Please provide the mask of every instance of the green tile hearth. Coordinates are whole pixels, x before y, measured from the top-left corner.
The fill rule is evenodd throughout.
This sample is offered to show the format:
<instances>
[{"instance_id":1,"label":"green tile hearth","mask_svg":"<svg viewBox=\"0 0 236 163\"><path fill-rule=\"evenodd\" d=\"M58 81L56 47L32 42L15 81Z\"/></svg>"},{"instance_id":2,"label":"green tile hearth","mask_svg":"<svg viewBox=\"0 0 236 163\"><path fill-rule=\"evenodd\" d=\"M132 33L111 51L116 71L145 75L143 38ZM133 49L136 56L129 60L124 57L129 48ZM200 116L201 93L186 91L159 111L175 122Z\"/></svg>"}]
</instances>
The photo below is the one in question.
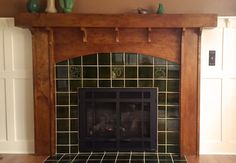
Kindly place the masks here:
<instances>
[{"instance_id":1,"label":"green tile hearth","mask_svg":"<svg viewBox=\"0 0 236 163\"><path fill-rule=\"evenodd\" d=\"M152 152L101 152L99 153L93 152L89 153L83 153L63 154L58 154L51 156L47 157L47 159L43 162L46 163L54 163L52 162L59 163L108 163L188 163L188 162L185 156L181 157L180 155L170 154L169 153L163 154Z\"/></svg>"},{"instance_id":2,"label":"green tile hearth","mask_svg":"<svg viewBox=\"0 0 236 163\"><path fill-rule=\"evenodd\" d=\"M166 153L179 154L179 102L180 66L173 62L168 61L164 59L142 54L117 52L118 53L98 53L70 59L60 62L55 65L56 103L56 145L56 150L58 154L62 154L57 156L67 157L64 154L71 153L78 153L78 126L78 112L79 108L78 93L79 88L158 88L158 132L158 153ZM117 154L108 153L104 155L102 162L113 162ZM119 159L115 162L133 162L138 163L141 156L133 155L131 161L128 159ZM101 159L92 159L87 162L101 162ZM159 159L160 163L169 162L171 160ZM86 156L75 154L80 158L85 157L81 160L87 160ZM144 161L147 162L153 163L157 160L148 159ZM65 159L63 159L58 162L69 162ZM180 163L183 161L181 160L173 161ZM126 157L123 155L117 155L120 157ZM82 162L77 160L73 162ZM150 154L150 158L154 155Z\"/></svg>"}]
</instances>

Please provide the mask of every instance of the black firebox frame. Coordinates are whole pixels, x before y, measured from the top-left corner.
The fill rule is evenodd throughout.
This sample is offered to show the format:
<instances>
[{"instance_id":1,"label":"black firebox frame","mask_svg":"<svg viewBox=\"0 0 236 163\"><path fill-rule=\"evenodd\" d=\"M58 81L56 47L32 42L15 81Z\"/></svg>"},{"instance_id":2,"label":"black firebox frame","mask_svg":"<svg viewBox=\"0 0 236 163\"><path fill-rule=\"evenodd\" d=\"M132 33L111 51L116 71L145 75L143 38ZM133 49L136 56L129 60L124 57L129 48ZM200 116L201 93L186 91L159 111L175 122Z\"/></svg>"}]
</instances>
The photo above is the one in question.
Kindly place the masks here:
<instances>
[{"instance_id":1,"label":"black firebox frame","mask_svg":"<svg viewBox=\"0 0 236 163\"><path fill-rule=\"evenodd\" d=\"M78 135L79 151L83 152L99 151L157 151L157 122L158 97L158 88L80 88L78 91L78 98L79 106L78 104L79 113L78 117L79 119L78 124L79 122L79 133ZM87 114L89 114L86 107L86 103L92 103L92 106L95 110L96 108L95 102L113 103L115 104L116 128L116 137L110 138L105 137L103 138L89 135L87 131L88 124L87 123ZM142 119L141 123L142 133L142 137L136 137L124 139L121 135L120 123L121 110L120 105L122 102L135 103L141 103L141 107ZM150 113L149 117L150 125L149 133L144 136L143 132L144 124L143 119L144 107L144 103L150 104Z\"/></svg>"}]
</instances>

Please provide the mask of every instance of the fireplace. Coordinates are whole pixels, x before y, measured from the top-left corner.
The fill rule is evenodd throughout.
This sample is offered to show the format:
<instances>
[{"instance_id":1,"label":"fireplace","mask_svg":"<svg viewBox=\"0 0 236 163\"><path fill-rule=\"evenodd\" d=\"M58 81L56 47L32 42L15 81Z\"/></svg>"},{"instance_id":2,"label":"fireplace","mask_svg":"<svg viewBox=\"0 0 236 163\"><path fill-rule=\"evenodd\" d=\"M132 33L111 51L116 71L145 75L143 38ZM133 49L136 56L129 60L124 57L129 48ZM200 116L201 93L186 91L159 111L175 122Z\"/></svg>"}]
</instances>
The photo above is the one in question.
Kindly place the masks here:
<instances>
[{"instance_id":1,"label":"fireplace","mask_svg":"<svg viewBox=\"0 0 236 163\"><path fill-rule=\"evenodd\" d=\"M152 88L80 88L79 93L79 151L157 151L157 90Z\"/></svg>"},{"instance_id":2,"label":"fireplace","mask_svg":"<svg viewBox=\"0 0 236 163\"><path fill-rule=\"evenodd\" d=\"M60 107L55 101L56 98L61 99L59 105L68 102L67 96L75 102L77 97L72 94L59 92L55 96L55 69L59 68L62 61L67 61L67 71L70 66L69 62L72 58L89 56L91 54L123 52L142 54L149 55L180 64L179 97L177 99L175 94L165 96L159 95L158 99L169 98L173 99L174 103L179 102L179 111L180 125L175 127L179 128L180 135L179 140L180 153L187 155L197 155L199 144L199 101L200 51L201 28L206 27L215 27L217 18L215 14L166 14L162 15L150 14L145 15L131 14L119 14L115 15L93 14L35 14L23 13L17 15L15 21L17 26L26 27L32 31L33 49L34 87L35 129L35 150L36 154L54 154L56 151L56 128L55 121L56 117L55 106ZM96 87L109 85L123 87L127 85L131 85L135 87L142 85L150 85L155 84L155 80L146 80L143 78L135 82L132 80L103 80L89 80L86 82L82 81L81 85ZM66 133L61 132L61 142L66 142L74 139L68 138ZM175 121L170 120L170 124L175 124ZM158 128L163 129L158 122ZM144 68L143 71L145 71L150 68ZM71 137L77 135L72 133ZM69 122L69 126L74 123ZM91 65L91 69L95 68ZM102 70L106 71L106 67ZM148 75L152 74L148 71ZM93 72L95 74L100 72Z\"/></svg>"}]
</instances>

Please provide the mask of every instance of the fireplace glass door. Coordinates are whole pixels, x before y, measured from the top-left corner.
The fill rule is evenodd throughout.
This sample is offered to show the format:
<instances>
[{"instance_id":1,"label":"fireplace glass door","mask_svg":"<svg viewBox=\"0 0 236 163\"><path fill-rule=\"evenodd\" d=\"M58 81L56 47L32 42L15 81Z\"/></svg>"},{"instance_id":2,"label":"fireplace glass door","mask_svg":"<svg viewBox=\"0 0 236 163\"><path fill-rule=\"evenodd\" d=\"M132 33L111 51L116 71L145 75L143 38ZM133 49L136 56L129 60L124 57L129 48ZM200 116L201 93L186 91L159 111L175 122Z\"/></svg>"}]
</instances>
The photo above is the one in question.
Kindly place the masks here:
<instances>
[{"instance_id":1,"label":"fireplace glass door","mask_svg":"<svg viewBox=\"0 0 236 163\"><path fill-rule=\"evenodd\" d=\"M157 89L151 88L87 88L81 88L79 91L79 145L80 151L156 151L157 149Z\"/></svg>"}]
</instances>

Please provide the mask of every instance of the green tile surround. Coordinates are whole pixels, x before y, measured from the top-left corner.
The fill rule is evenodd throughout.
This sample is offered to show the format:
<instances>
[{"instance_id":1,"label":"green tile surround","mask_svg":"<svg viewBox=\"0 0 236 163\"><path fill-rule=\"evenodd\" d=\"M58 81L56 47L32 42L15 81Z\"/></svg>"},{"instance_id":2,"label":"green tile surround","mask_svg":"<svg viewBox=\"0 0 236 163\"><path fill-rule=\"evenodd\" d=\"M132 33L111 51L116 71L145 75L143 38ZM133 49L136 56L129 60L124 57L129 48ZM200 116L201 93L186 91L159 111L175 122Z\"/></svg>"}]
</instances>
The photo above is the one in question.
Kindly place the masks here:
<instances>
[{"instance_id":1,"label":"green tile surround","mask_svg":"<svg viewBox=\"0 0 236 163\"><path fill-rule=\"evenodd\" d=\"M150 87L154 88L158 86L159 90L158 98L159 102L158 107L158 153L179 153L179 88L180 80L179 65L177 64L163 59L145 55L132 53L100 53L98 54L93 54L64 61L56 64L55 68L56 74L55 85L56 83L56 136L57 140L56 144L57 148L57 153L78 153L78 112L77 89L85 87L105 87L109 88L130 87L134 88L136 87L141 88Z\"/></svg>"}]
</instances>

